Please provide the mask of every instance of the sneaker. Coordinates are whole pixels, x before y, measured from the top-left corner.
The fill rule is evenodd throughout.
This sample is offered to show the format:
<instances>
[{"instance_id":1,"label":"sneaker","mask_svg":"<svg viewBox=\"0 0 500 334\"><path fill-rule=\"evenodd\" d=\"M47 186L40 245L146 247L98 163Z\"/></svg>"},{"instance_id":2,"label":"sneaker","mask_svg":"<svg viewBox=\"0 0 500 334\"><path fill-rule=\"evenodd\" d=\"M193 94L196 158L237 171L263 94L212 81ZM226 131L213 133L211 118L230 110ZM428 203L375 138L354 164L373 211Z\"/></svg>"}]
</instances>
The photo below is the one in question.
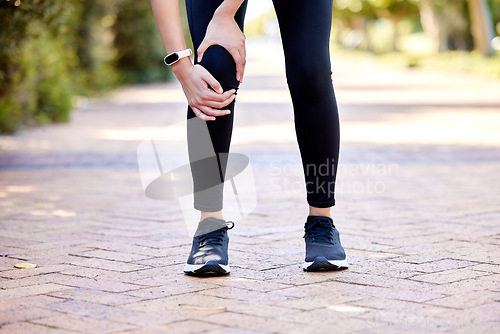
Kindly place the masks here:
<instances>
[{"instance_id":1,"label":"sneaker","mask_svg":"<svg viewBox=\"0 0 500 334\"><path fill-rule=\"evenodd\" d=\"M302 268L306 271L323 271L346 269L348 266L344 249L341 244L338 230L335 227L331 218L319 216L309 216L305 225L305 232L304 236L306 245L306 257Z\"/></svg>"},{"instance_id":2,"label":"sneaker","mask_svg":"<svg viewBox=\"0 0 500 334\"><path fill-rule=\"evenodd\" d=\"M191 275L224 275L230 273L230 268L228 264L228 244L229 240L227 230L234 228L234 223L220 219L209 217L200 222L197 230L193 238L192 249L184 269L184 272Z\"/></svg>"}]
</instances>

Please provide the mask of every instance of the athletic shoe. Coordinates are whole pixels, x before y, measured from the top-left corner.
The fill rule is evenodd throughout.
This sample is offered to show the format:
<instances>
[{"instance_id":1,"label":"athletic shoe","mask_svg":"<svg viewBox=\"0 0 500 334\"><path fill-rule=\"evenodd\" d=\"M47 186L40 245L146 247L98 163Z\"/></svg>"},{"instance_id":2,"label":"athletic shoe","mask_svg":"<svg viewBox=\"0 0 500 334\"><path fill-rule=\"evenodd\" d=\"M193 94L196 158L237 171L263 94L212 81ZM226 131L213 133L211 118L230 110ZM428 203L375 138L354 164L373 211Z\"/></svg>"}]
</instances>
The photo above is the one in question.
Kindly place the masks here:
<instances>
[{"instance_id":1,"label":"athletic shoe","mask_svg":"<svg viewBox=\"0 0 500 334\"><path fill-rule=\"evenodd\" d=\"M335 227L331 218L320 216L309 216L305 225L305 232L304 236L306 245L306 257L302 268L306 271L323 271L346 269L348 266L344 249L341 244L338 230Z\"/></svg>"},{"instance_id":2,"label":"athletic shoe","mask_svg":"<svg viewBox=\"0 0 500 334\"><path fill-rule=\"evenodd\" d=\"M229 240L227 230L234 228L234 223L220 219L209 217L200 222L197 230L193 238L192 249L184 269L184 272L191 275L224 275L230 273L230 268L228 264L228 244Z\"/></svg>"}]
</instances>

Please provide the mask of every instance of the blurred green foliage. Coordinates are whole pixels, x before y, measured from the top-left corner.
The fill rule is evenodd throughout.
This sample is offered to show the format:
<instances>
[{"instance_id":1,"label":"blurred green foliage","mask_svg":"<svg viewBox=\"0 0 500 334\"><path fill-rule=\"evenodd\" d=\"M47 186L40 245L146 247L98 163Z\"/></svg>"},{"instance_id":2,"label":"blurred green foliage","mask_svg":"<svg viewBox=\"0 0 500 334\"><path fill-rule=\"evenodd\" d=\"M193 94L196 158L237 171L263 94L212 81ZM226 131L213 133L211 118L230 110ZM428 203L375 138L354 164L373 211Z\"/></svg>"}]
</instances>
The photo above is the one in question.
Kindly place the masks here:
<instances>
[{"instance_id":1,"label":"blurred green foliage","mask_svg":"<svg viewBox=\"0 0 500 334\"><path fill-rule=\"evenodd\" d=\"M333 36L336 43L351 49L355 48L380 53L399 51L407 51L401 49L400 37L411 34L426 33L421 36L428 40L416 45L421 49L431 53L450 50L459 50L470 51L477 47L473 38L470 5L478 0L334 0L333 19L334 23ZM491 18L492 25L498 24L500 20L500 0L486 0L490 10L485 17Z\"/></svg>"},{"instance_id":2,"label":"blurred green foliage","mask_svg":"<svg viewBox=\"0 0 500 334\"><path fill-rule=\"evenodd\" d=\"M145 82L165 80L171 77L170 71L163 63L164 49L152 15L149 1L119 0L0 0L0 21L2 25L0 32L0 132L12 132L21 127L50 122L64 122L68 120L74 96L94 94L110 89L122 83Z\"/></svg>"},{"instance_id":3,"label":"blurred green foliage","mask_svg":"<svg viewBox=\"0 0 500 334\"><path fill-rule=\"evenodd\" d=\"M0 21L3 22L0 36L0 131L7 132L14 130L21 124L43 123L49 121L63 121L67 120L71 107L72 90L69 78L69 64L74 54L68 44L73 37L69 32L70 19L75 13L72 1L58 2L54 0L34 1L23 4L18 0L1 2L0 11Z\"/></svg>"},{"instance_id":4,"label":"blurred green foliage","mask_svg":"<svg viewBox=\"0 0 500 334\"><path fill-rule=\"evenodd\" d=\"M155 22L151 13L151 6L150 1L125 0L125 4L121 6L117 13L115 22L113 26L113 30L115 34L114 42L117 52L116 63L125 81L129 83L134 82L147 82L165 80L170 77L170 73L167 69L162 60L165 55L165 50Z\"/></svg>"}]
</instances>

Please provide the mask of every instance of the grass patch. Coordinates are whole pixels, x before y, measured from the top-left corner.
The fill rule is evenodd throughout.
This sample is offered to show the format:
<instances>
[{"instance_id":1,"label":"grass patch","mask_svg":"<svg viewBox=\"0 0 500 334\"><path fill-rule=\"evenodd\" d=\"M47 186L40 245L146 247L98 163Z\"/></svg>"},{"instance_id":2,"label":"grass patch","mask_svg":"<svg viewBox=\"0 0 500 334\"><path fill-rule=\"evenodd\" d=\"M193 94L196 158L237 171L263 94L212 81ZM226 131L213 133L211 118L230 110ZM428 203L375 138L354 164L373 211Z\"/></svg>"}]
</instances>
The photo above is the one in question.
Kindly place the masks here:
<instances>
[{"instance_id":1,"label":"grass patch","mask_svg":"<svg viewBox=\"0 0 500 334\"><path fill-rule=\"evenodd\" d=\"M410 68L419 68L436 69L454 72L463 72L476 74L484 77L500 79L500 53L490 57L486 57L475 51L470 52L460 51L447 51L436 54L423 54L407 52L400 52L379 54L375 54L367 51L355 50L349 50L338 46L333 46L333 56L348 57L352 59L370 59L390 63L398 66Z\"/></svg>"}]
</instances>

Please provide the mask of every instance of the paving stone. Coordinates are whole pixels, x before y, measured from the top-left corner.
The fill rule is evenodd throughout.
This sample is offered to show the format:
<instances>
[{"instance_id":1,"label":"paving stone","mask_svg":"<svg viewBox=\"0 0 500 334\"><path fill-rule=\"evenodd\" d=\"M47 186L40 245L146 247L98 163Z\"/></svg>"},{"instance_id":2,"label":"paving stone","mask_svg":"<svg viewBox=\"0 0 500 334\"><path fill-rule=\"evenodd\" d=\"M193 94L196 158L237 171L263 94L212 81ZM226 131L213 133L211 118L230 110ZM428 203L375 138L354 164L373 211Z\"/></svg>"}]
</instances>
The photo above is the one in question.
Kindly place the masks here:
<instances>
[{"instance_id":1,"label":"paving stone","mask_svg":"<svg viewBox=\"0 0 500 334\"><path fill-rule=\"evenodd\" d=\"M489 273L493 273L500 274L500 265L486 264L479 264L471 267L470 269L474 270L481 271Z\"/></svg>"},{"instance_id":2,"label":"paving stone","mask_svg":"<svg viewBox=\"0 0 500 334\"><path fill-rule=\"evenodd\" d=\"M139 298L123 294L104 291L87 288L82 288L80 287L78 288L50 293L49 295L54 297L67 299L70 300L75 300L91 302L104 305L109 305L113 306L118 305L134 302L140 300Z\"/></svg>"},{"instance_id":3,"label":"paving stone","mask_svg":"<svg viewBox=\"0 0 500 334\"><path fill-rule=\"evenodd\" d=\"M425 303L416 303L412 301L395 300L383 297L369 297L349 303L350 305L357 306L368 309L372 309L396 313L411 314L416 314L433 317L438 317L442 316L445 318L450 314L456 313L456 310L443 306L432 305Z\"/></svg>"},{"instance_id":4,"label":"paving stone","mask_svg":"<svg viewBox=\"0 0 500 334\"><path fill-rule=\"evenodd\" d=\"M17 279L34 276L42 274L54 273L58 273L63 271L66 269L71 268L74 266L63 264L55 264L51 265L46 265L32 269L26 270L13 269L0 272L0 276L7 278Z\"/></svg>"},{"instance_id":5,"label":"paving stone","mask_svg":"<svg viewBox=\"0 0 500 334\"><path fill-rule=\"evenodd\" d=\"M29 333L46 334L66 334L75 333L74 331L70 331L64 330L60 328L48 327L43 325L35 324L27 322L18 322L9 324L2 325L1 332L7 334Z\"/></svg>"},{"instance_id":6,"label":"paving stone","mask_svg":"<svg viewBox=\"0 0 500 334\"><path fill-rule=\"evenodd\" d=\"M351 294L346 294L341 292L337 292L331 291L331 292L313 296L311 297L305 297L294 299L290 299L282 301L278 301L273 304L278 306L303 310L312 310L325 308L333 305L350 302L362 299L367 297Z\"/></svg>"},{"instance_id":7,"label":"paving stone","mask_svg":"<svg viewBox=\"0 0 500 334\"><path fill-rule=\"evenodd\" d=\"M240 328L232 327L226 327L224 328L220 328L216 330L212 331L205 332L205 333L214 334L222 334L220 333L229 334L260 334L265 332L259 331L249 330L245 330Z\"/></svg>"},{"instance_id":8,"label":"paving stone","mask_svg":"<svg viewBox=\"0 0 500 334\"><path fill-rule=\"evenodd\" d=\"M310 285L295 286L287 288L274 291L274 294L279 295L290 297L300 298L307 297L311 297L325 293L325 287L319 284L308 284Z\"/></svg>"},{"instance_id":9,"label":"paving stone","mask_svg":"<svg viewBox=\"0 0 500 334\"><path fill-rule=\"evenodd\" d=\"M60 313L40 308L34 307L32 308L25 308L21 310L19 309L11 309L7 311L3 311L0 315L0 328L2 328L4 324L13 323L20 321L24 321L37 319L50 316L59 314Z\"/></svg>"},{"instance_id":10,"label":"paving stone","mask_svg":"<svg viewBox=\"0 0 500 334\"><path fill-rule=\"evenodd\" d=\"M284 267L267 270L263 272L263 275L271 277L272 281L275 282L290 285L304 285L314 283L319 283L333 280L337 276L341 276L343 271L323 272L304 272L300 263L300 265L284 266Z\"/></svg>"},{"instance_id":11,"label":"paving stone","mask_svg":"<svg viewBox=\"0 0 500 334\"><path fill-rule=\"evenodd\" d=\"M205 295L236 299L237 300L253 300L256 302L273 303L289 299L283 296L276 295L271 292L250 291L250 290L233 287L221 287L219 288L202 291L201 294Z\"/></svg>"},{"instance_id":12,"label":"paving stone","mask_svg":"<svg viewBox=\"0 0 500 334\"><path fill-rule=\"evenodd\" d=\"M240 328L246 330L250 330L264 332L269 332L286 333L296 328L296 324L291 322L253 316L230 312L216 313L210 317L210 321L216 324L220 324Z\"/></svg>"},{"instance_id":13,"label":"paving stone","mask_svg":"<svg viewBox=\"0 0 500 334\"><path fill-rule=\"evenodd\" d=\"M333 305L329 307L316 309L302 312L301 314L293 314L279 317L278 319L283 320L292 321L299 324L302 324L301 328L310 328L311 332L316 332L327 333L327 330L346 333L358 331L363 329L365 330L377 326L376 323L369 320L364 321L352 316L365 312L369 312L370 311L358 307L354 307L340 304L341 305Z\"/></svg>"},{"instance_id":14,"label":"paving stone","mask_svg":"<svg viewBox=\"0 0 500 334\"><path fill-rule=\"evenodd\" d=\"M70 124L42 126L0 138L0 315L3 333L285 333L289 334L372 333L498 333L500 280L498 186L500 182L500 138L497 130L500 82L465 75L421 70L409 70L363 60L334 58L335 83L342 123L342 147L337 182L337 204L332 212L351 266L345 271L309 273L303 271L304 250L303 227L307 212L301 164L293 129L293 112L282 65L270 61L282 58L281 49L267 44L265 60L249 40L246 82L239 92L232 151L246 154L251 161L258 198L257 208L230 231L231 276L196 278L184 275L183 268L192 243L178 201L153 201L145 197L137 165L137 147L141 141L167 134L169 125L185 120L185 100L178 82L130 86L74 111ZM35 262L39 268L22 271L11 266L18 262Z\"/></svg>"},{"instance_id":15,"label":"paving stone","mask_svg":"<svg viewBox=\"0 0 500 334\"><path fill-rule=\"evenodd\" d=\"M266 292L270 291L277 290L289 287L289 285L282 284L257 280L245 278L231 278L215 282L215 284L230 287L235 287L248 290L255 291Z\"/></svg>"},{"instance_id":16,"label":"paving stone","mask_svg":"<svg viewBox=\"0 0 500 334\"><path fill-rule=\"evenodd\" d=\"M193 316L207 316L215 312L205 312L201 311L184 309L174 310L164 310L160 312L148 312L134 311L127 309L88 302L75 300L71 300L63 303L58 303L48 307L53 310L56 310L60 312L69 313L75 315L93 318L94 319L104 320L113 319L113 321L142 327L165 324L182 319L189 313Z\"/></svg>"},{"instance_id":17,"label":"paving stone","mask_svg":"<svg viewBox=\"0 0 500 334\"><path fill-rule=\"evenodd\" d=\"M498 322L480 322L482 323L478 323L469 325L459 326L458 325L456 329L454 329L454 333L464 334L467 333L496 333L500 332L500 326Z\"/></svg>"},{"instance_id":18,"label":"paving stone","mask_svg":"<svg viewBox=\"0 0 500 334\"><path fill-rule=\"evenodd\" d=\"M483 291L486 293L489 291L497 291L497 284L492 284L491 280L488 279L489 276L483 276L471 279L467 279L445 284L437 284L433 286L426 289L427 292L432 293L441 293L446 295L450 295L459 294L466 292L479 291Z\"/></svg>"},{"instance_id":19,"label":"paving stone","mask_svg":"<svg viewBox=\"0 0 500 334\"><path fill-rule=\"evenodd\" d=\"M413 281L408 279L404 279L391 277L380 275L376 275L352 272L353 271L345 271L340 275L331 280L333 281L363 285L377 286L382 287L387 287L395 289L414 289L412 290L425 289L436 285L432 283L422 282Z\"/></svg>"},{"instance_id":20,"label":"paving stone","mask_svg":"<svg viewBox=\"0 0 500 334\"><path fill-rule=\"evenodd\" d=\"M217 285L210 282L205 282L201 280L198 280L195 278L183 276L174 276L168 281L163 282L160 286L152 287L145 287L132 291L127 292L126 294L132 296L138 297L144 299L151 299L161 297L169 296L191 292L199 292L203 291L217 288Z\"/></svg>"},{"instance_id":21,"label":"paving stone","mask_svg":"<svg viewBox=\"0 0 500 334\"><path fill-rule=\"evenodd\" d=\"M457 326L454 324L450 321L439 317L434 317L426 315L403 312L389 312L385 310L377 310L359 314L358 316L374 322L385 322L390 327L398 327L398 331L403 331L438 332L444 332L452 330Z\"/></svg>"},{"instance_id":22,"label":"paving stone","mask_svg":"<svg viewBox=\"0 0 500 334\"><path fill-rule=\"evenodd\" d=\"M50 304L54 304L58 302L63 302L64 300L57 298L45 295L37 295L33 296L29 296L10 299L4 299L0 300L0 310L3 311L28 308L31 307L42 308Z\"/></svg>"},{"instance_id":23,"label":"paving stone","mask_svg":"<svg viewBox=\"0 0 500 334\"><path fill-rule=\"evenodd\" d=\"M362 295L375 296L398 300L418 302L422 302L438 298L445 297L446 295L441 293L435 292L430 292L414 289L397 289L373 286L363 285L352 285L348 287L343 289L344 292L352 293Z\"/></svg>"},{"instance_id":24,"label":"paving stone","mask_svg":"<svg viewBox=\"0 0 500 334\"><path fill-rule=\"evenodd\" d=\"M215 297L211 296L202 295L198 293L186 293L184 294L176 295L165 297L161 297L149 300L144 300L139 302L135 302L126 304L120 306L121 308L140 311L141 310L147 309L151 311L163 311L173 309L178 309L180 304L188 304L197 305L202 302L206 305L209 303L210 307L217 308L226 306L219 304L220 300Z\"/></svg>"},{"instance_id":25,"label":"paving stone","mask_svg":"<svg viewBox=\"0 0 500 334\"><path fill-rule=\"evenodd\" d=\"M213 331L219 333L226 333L224 331L227 327L201 321L193 320L187 320L185 321L181 321L170 324L158 326L146 327L136 330L128 331L123 333L146 334L152 334L175 333L182 334L201 333L205 333Z\"/></svg>"},{"instance_id":26,"label":"paving stone","mask_svg":"<svg viewBox=\"0 0 500 334\"><path fill-rule=\"evenodd\" d=\"M416 275L410 278L413 280L439 284L456 282L461 280L479 277L485 275L484 273L472 270L468 268L463 268L454 270L449 270L433 273L420 275Z\"/></svg>"},{"instance_id":27,"label":"paving stone","mask_svg":"<svg viewBox=\"0 0 500 334\"><path fill-rule=\"evenodd\" d=\"M93 268L85 267L74 265L70 265L60 270L60 272L72 278L89 278L95 280L100 279L104 280L108 278L115 278L120 275L120 277L124 274L116 271L111 272L108 270Z\"/></svg>"},{"instance_id":28,"label":"paving stone","mask_svg":"<svg viewBox=\"0 0 500 334\"><path fill-rule=\"evenodd\" d=\"M70 289L70 287L58 284L50 283L43 283L37 285L25 286L7 289L0 290L0 299L6 299L17 298L26 296L30 296L39 295L56 291L62 291L60 290Z\"/></svg>"},{"instance_id":29,"label":"paving stone","mask_svg":"<svg viewBox=\"0 0 500 334\"><path fill-rule=\"evenodd\" d=\"M500 301L500 292L486 291L471 291L473 292L468 292L445 297L443 298L435 299L425 302L428 304L454 308L461 309L474 307L486 304Z\"/></svg>"},{"instance_id":30,"label":"paving stone","mask_svg":"<svg viewBox=\"0 0 500 334\"><path fill-rule=\"evenodd\" d=\"M64 285L69 289L76 287L81 288L87 288L111 292L125 292L139 289L144 287L143 286L134 284L124 283L119 282L107 279L94 279L75 277L65 278L57 282Z\"/></svg>"},{"instance_id":31,"label":"paving stone","mask_svg":"<svg viewBox=\"0 0 500 334\"><path fill-rule=\"evenodd\" d=\"M430 273L436 272L453 269L463 268L475 265L476 263L468 261L457 260L451 259L445 259L422 264L419 263L418 270L423 272Z\"/></svg>"},{"instance_id":32,"label":"paving stone","mask_svg":"<svg viewBox=\"0 0 500 334\"><path fill-rule=\"evenodd\" d=\"M135 271L143 269L148 268L148 266L146 266L135 264L116 261L113 261L101 259L96 259L77 257L73 257L68 259L68 263L74 265L93 268L123 272L128 272Z\"/></svg>"},{"instance_id":33,"label":"paving stone","mask_svg":"<svg viewBox=\"0 0 500 334\"><path fill-rule=\"evenodd\" d=\"M133 262L144 266L154 267L156 268L158 267L175 265L176 264L185 264L186 258L185 260L183 256L176 255L178 256L174 256L158 257L154 258L145 260L135 261Z\"/></svg>"},{"instance_id":34,"label":"paving stone","mask_svg":"<svg viewBox=\"0 0 500 334\"><path fill-rule=\"evenodd\" d=\"M32 320L33 323L70 331L89 333L110 333L134 328L135 327L127 324L119 323L107 320L99 320L84 316L79 316L68 314L59 314L61 315L52 316L34 320Z\"/></svg>"},{"instance_id":35,"label":"paving stone","mask_svg":"<svg viewBox=\"0 0 500 334\"><path fill-rule=\"evenodd\" d=\"M190 292L196 291L197 292L203 291L207 289L214 289L214 286L204 286L200 285L192 286L185 286L180 288L175 286L169 285L160 286L151 288L146 288L128 292L127 295L133 296L137 297L141 299L155 299L155 298L168 296Z\"/></svg>"},{"instance_id":36,"label":"paving stone","mask_svg":"<svg viewBox=\"0 0 500 334\"><path fill-rule=\"evenodd\" d=\"M175 276L184 275L183 271L184 263L175 265L165 266L153 268L124 273L110 272L99 276L103 279L115 279L118 273L121 281L132 284L135 284L135 282L139 281L142 282L138 285L150 285L155 286L159 284L155 283L146 283L148 279L170 275L170 281Z\"/></svg>"},{"instance_id":37,"label":"paving stone","mask_svg":"<svg viewBox=\"0 0 500 334\"><path fill-rule=\"evenodd\" d=\"M121 252L114 251L98 250L93 250L91 251L87 251L82 253L83 256L91 258L98 258L125 262L129 262L142 260L150 258L150 256L146 256L137 254L133 254Z\"/></svg>"},{"instance_id":38,"label":"paving stone","mask_svg":"<svg viewBox=\"0 0 500 334\"><path fill-rule=\"evenodd\" d=\"M32 285L36 285L44 283L55 283L68 278L68 276L62 274L56 273L51 273L47 274L43 274L17 279L10 279L6 280L1 283L2 288L6 289L16 287L23 287Z\"/></svg>"}]
</instances>

